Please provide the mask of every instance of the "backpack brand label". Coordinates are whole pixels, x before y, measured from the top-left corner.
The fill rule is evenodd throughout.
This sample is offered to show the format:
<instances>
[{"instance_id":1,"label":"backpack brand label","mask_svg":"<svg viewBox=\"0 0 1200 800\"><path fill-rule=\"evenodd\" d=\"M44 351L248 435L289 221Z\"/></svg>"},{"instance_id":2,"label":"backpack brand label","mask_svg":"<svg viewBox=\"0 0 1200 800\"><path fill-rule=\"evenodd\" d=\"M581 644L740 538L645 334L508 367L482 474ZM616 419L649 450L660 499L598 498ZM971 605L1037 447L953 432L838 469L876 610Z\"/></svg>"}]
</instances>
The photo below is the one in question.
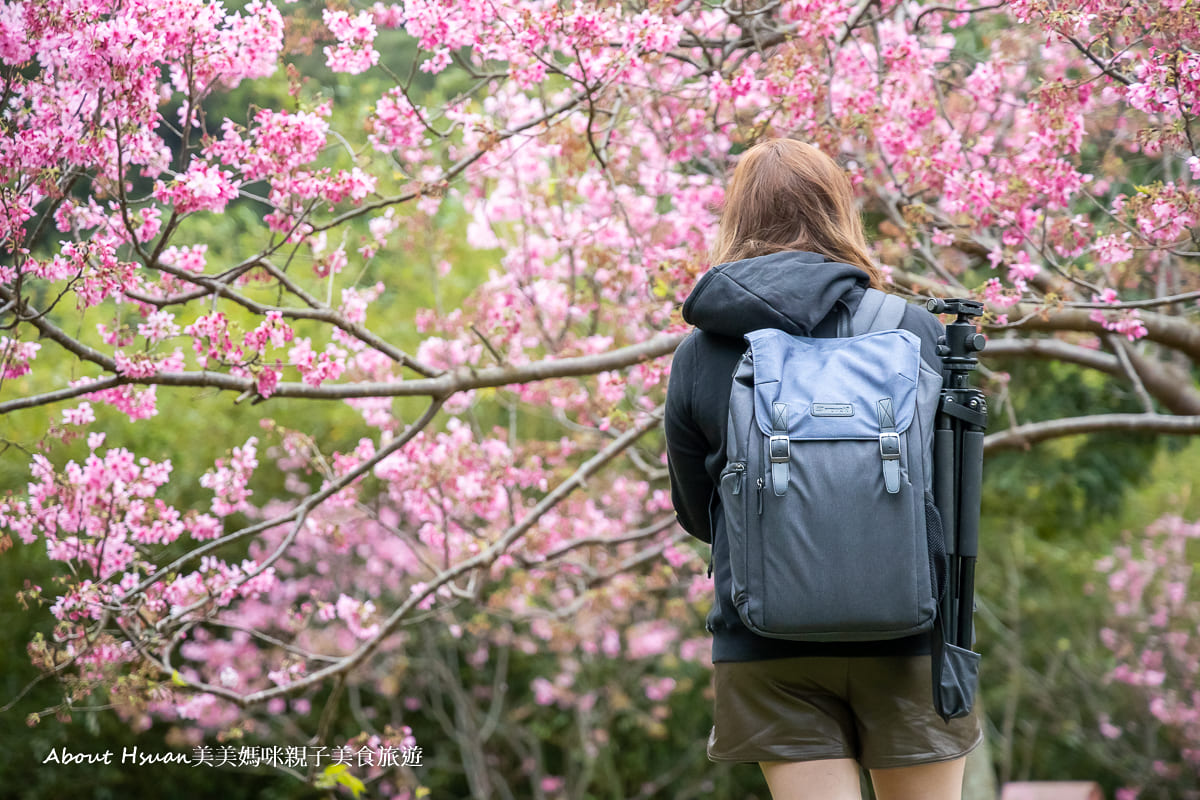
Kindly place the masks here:
<instances>
[{"instance_id":1,"label":"backpack brand label","mask_svg":"<svg viewBox=\"0 0 1200 800\"><path fill-rule=\"evenodd\" d=\"M811 409L811 415L818 417L851 417L854 415L852 403L813 403Z\"/></svg>"}]
</instances>

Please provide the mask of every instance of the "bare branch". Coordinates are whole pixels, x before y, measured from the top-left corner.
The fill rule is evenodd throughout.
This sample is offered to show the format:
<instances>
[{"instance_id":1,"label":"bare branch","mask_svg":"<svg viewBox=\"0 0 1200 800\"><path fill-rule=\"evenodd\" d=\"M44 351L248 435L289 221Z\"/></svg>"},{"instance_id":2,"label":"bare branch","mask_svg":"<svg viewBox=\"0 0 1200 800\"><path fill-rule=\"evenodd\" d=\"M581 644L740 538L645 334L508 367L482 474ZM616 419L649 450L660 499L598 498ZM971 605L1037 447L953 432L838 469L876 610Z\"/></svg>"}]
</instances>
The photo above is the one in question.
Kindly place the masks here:
<instances>
[{"instance_id":1,"label":"bare branch","mask_svg":"<svg viewBox=\"0 0 1200 800\"><path fill-rule=\"evenodd\" d=\"M1176 416L1156 414L1103 414L1025 424L1018 427L988 435L985 439L985 453L1006 449L1021 449L1046 440L1075 435L1100 432L1136 432L1184 435L1200 433L1200 416Z\"/></svg>"},{"instance_id":2,"label":"bare branch","mask_svg":"<svg viewBox=\"0 0 1200 800\"><path fill-rule=\"evenodd\" d=\"M1132 359L1133 353L1127 342L1117 335L1109 334L1106 339L1119 361L1123 372L1128 379L1142 403L1143 410L1153 414L1155 410L1149 393L1133 363Z\"/></svg>"},{"instance_id":3,"label":"bare branch","mask_svg":"<svg viewBox=\"0 0 1200 800\"><path fill-rule=\"evenodd\" d=\"M1200 415L1200 391L1197 391L1195 383L1186 370L1168 360L1148 357L1138 349L1121 342L1125 358L1133 372L1137 381L1170 412L1180 415Z\"/></svg>"},{"instance_id":4,"label":"bare branch","mask_svg":"<svg viewBox=\"0 0 1200 800\"><path fill-rule=\"evenodd\" d=\"M77 385L37 395L33 395L4 403L0 403L0 414L25 408L47 405L123 385L128 382L119 376L98 379L89 383Z\"/></svg>"},{"instance_id":5,"label":"bare branch","mask_svg":"<svg viewBox=\"0 0 1200 800\"><path fill-rule=\"evenodd\" d=\"M115 372L117 368L115 360L71 337L47 320L44 313L39 313L7 286L0 284L0 298L7 303L15 303L18 319L27 322L35 327L43 337L50 339L82 360L94 363L111 372Z\"/></svg>"},{"instance_id":6,"label":"bare branch","mask_svg":"<svg viewBox=\"0 0 1200 800\"><path fill-rule=\"evenodd\" d=\"M1150 308L1188 302L1200 299L1200 291L1184 293L1141 300L1123 301L1114 303L1092 302L1069 302L1063 304L1068 307L1079 308L1113 310Z\"/></svg>"},{"instance_id":7,"label":"bare branch","mask_svg":"<svg viewBox=\"0 0 1200 800\"><path fill-rule=\"evenodd\" d=\"M876 0L860 0L857 6L851 13L843 28L836 37L838 46L844 45L854 31L862 21L868 9L875 4Z\"/></svg>"},{"instance_id":8,"label":"bare branch","mask_svg":"<svg viewBox=\"0 0 1200 800\"><path fill-rule=\"evenodd\" d=\"M946 6L931 6L925 7L919 15L914 19L912 28L914 32L918 30L922 22L927 15L936 12L946 12L952 14L973 14L1004 7L1006 2L996 3L996 4L980 6L973 8L958 8Z\"/></svg>"},{"instance_id":9,"label":"bare branch","mask_svg":"<svg viewBox=\"0 0 1200 800\"><path fill-rule=\"evenodd\" d=\"M1133 83L1132 79L1115 69L1109 64L1103 63L1099 57L1091 51L1090 46L1084 45L1077 37L1067 35L1063 37L1073 45L1086 57L1105 74L1127 86Z\"/></svg>"},{"instance_id":10,"label":"bare branch","mask_svg":"<svg viewBox=\"0 0 1200 800\"><path fill-rule=\"evenodd\" d=\"M155 264L154 268L167 273L181 280L204 287L212 293L232 301L257 314L264 315L275 312L288 319L314 320L328 323L342 330L383 353L396 362L426 377L436 376L438 371L419 363L359 324L350 321L342 314L285 281L280 281L311 307L306 309L264 305L252 300L232 290L226 283L231 277L259 266L279 277L278 271L261 257L256 257L227 272L220 278L212 278L195 274L179 268L160 263Z\"/></svg>"},{"instance_id":11,"label":"bare branch","mask_svg":"<svg viewBox=\"0 0 1200 800\"><path fill-rule=\"evenodd\" d=\"M225 620L213 619L205 621L206 625L239 631L307 660L334 662L338 658L304 650L290 643L269 635L254 627L235 623Z\"/></svg>"},{"instance_id":12,"label":"bare branch","mask_svg":"<svg viewBox=\"0 0 1200 800\"><path fill-rule=\"evenodd\" d=\"M675 523L675 516L667 516L647 526L615 538L595 536L587 536L578 538L565 543L546 554L543 560L550 561L580 547L593 546L612 546L632 542L651 537L665 530Z\"/></svg>"},{"instance_id":13,"label":"bare branch","mask_svg":"<svg viewBox=\"0 0 1200 800\"><path fill-rule=\"evenodd\" d=\"M271 397L298 397L324 400L372 397L400 397L425 396L444 399L455 393L473 389L497 387L565 377L577 377L625 367L672 353L686 334L667 334L663 333L643 342L600 354L557 359L552 358L524 365L475 369L467 367L432 378L409 381L356 383L314 386L298 382L280 383ZM129 384L143 386L155 385L208 388L258 395L254 378L204 371L200 372L164 372L145 378L121 376L109 379L102 388ZM98 383L0 403L0 414L90 393Z\"/></svg>"},{"instance_id":14,"label":"bare branch","mask_svg":"<svg viewBox=\"0 0 1200 800\"><path fill-rule=\"evenodd\" d=\"M603 584L618 576L628 574L633 570L648 562L661 560L662 553L667 546L684 542L692 538L686 532L679 530L672 536L664 541L658 542L647 547L625 560L605 574L597 575L588 582L588 588L594 588ZM670 527L669 523L663 528Z\"/></svg>"},{"instance_id":15,"label":"bare branch","mask_svg":"<svg viewBox=\"0 0 1200 800\"><path fill-rule=\"evenodd\" d=\"M1139 395L1145 392L1172 413L1184 415L1200 414L1200 395L1185 372L1169 362L1146 357L1121 340L1108 339L1110 346L1121 348L1121 357L1102 351L1088 348L1055 339L1026 339L1004 338L989 341L983 357L1034 357L1076 364L1119 377L1125 376Z\"/></svg>"},{"instance_id":16,"label":"bare branch","mask_svg":"<svg viewBox=\"0 0 1200 800\"><path fill-rule=\"evenodd\" d=\"M1073 363L1113 375L1120 375L1121 365L1116 357L1101 350L1084 347L1056 339L1028 339L1002 338L988 340L986 348L983 354L983 358L1032 357Z\"/></svg>"}]
</instances>

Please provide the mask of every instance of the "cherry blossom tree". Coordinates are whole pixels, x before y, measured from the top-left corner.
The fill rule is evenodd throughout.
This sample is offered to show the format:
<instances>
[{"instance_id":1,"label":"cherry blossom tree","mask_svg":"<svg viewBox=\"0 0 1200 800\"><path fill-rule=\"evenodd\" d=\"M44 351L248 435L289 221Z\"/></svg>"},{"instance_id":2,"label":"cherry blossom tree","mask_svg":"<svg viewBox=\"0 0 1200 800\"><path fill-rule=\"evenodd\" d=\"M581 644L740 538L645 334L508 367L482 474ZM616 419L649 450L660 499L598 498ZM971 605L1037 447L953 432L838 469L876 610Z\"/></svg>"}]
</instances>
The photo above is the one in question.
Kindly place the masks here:
<instances>
[{"instance_id":1,"label":"cherry blossom tree","mask_svg":"<svg viewBox=\"0 0 1200 800\"><path fill-rule=\"evenodd\" d=\"M52 422L49 436L8 445L28 462L28 482L0 502L5 545L43 548L65 577L60 587L26 587L23 600L45 599L57 627L29 651L75 703L102 695L133 724L183 719L195 742L232 729L268 731L276 718L367 685L395 696L397 680L434 682L474 711L446 726L495 730L508 654L554 653L558 670L529 688L536 704L600 714L597 691L580 680L589 659L626 660L643 706L659 710L677 686L652 666L666 658L703 663L707 653L700 621L710 583L670 512L658 423L671 352L687 332L676 310L706 262L727 171L745 145L767 135L799 136L836 156L849 171L896 291L986 300L992 357L1054 360L1097 374L1140 411L1027 420L1003 374L990 375L1000 429L987 442L992 450L1102 430L1200 432L1198 224L1200 220L1200 18L1189 1L1023 0L1002 4L827 0L531 3L425 0L325 7L255 0L234 11L208 0L4 0L0 5L4 127L0 140L0 414ZM170 430L173 403L202 394L225 415L262 419L261 429L229 443L203 474L184 474L104 430L112 414ZM407 674L403 661L428 643L430 627L446 632L472 669L488 668L495 689L480 701L450 673ZM604 735L599 725L584 736L585 767L556 774L526 745L513 744L540 797L584 790ZM333 406L354 408L358 429L346 447L315 440L303 421ZM460 303L405 307L418 262L422 282L468 280ZM222 99L287 78L287 97L231 116L212 113ZM464 756L472 789L483 797L503 780L482 750ZM241 219L237 242L206 240L216 217ZM375 740L411 746L412 731L397 724ZM208 493L200 505L172 502L178 486ZM332 87L384 86L366 101ZM398 793L414 788L406 772L387 778Z\"/></svg>"},{"instance_id":2,"label":"cherry blossom tree","mask_svg":"<svg viewBox=\"0 0 1200 800\"><path fill-rule=\"evenodd\" d=\"M1150 797L1161 791L1173 795L1179 787L1195 786L1200 775L1200 698L1200 639L1195 634L1200 621L1200 603L1193 594L1194 557L1189 557L1189 545L1200 537L1200 525L1168 514L1154 523L1136 542L1123 543L1096 565L1107 577L1108 590L1113 599L1112 624L1101 631L1103 644L1114 653L1117 664L1108 679L1130 687L1142 697L1147 713L1130 725L1102 714L1102 734L1109 738L1134 740L1133 751L1145 755L1129 768L1129 784L1121 791L1121 797L1135 797L1145 790Z\"/></svg>"}]
</instances>

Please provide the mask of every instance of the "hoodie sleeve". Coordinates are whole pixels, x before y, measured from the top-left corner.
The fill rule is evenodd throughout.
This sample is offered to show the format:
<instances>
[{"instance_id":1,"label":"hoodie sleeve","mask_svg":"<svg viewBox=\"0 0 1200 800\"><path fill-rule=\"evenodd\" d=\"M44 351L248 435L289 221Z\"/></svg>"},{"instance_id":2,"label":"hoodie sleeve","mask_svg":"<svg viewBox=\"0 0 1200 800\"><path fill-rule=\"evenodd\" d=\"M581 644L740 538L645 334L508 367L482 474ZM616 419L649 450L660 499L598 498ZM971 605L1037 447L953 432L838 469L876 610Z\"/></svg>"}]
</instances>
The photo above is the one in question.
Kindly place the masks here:
<instances>
[{"instance_id":1,"label":"hoodie sleeve","mask_svg":"<svg viewBox=\"0 0 1200 800\"><path fill-rule=\"evenodd\" d=\"M687 532L704 542L711 543L712 533L708 510L714 487L704 465L709 449L708 444L694 417L696 365L695 335L684 340L674 355L668 387L664 420L672 498L678 521Z\"/></svg>"}]
</instances>

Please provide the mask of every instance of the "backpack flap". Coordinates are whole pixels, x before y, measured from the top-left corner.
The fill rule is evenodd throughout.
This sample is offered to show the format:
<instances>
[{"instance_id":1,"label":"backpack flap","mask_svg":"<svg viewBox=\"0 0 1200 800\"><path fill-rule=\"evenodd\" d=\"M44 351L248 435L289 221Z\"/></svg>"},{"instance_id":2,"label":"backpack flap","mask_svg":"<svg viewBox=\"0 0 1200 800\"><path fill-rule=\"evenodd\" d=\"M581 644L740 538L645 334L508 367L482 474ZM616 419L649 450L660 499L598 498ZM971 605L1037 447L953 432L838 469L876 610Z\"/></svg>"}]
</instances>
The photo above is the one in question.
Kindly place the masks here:
<instances>
[{"instance_id":1,"label":"backpack flap","mask_svg":"<svg viewBox=\"0 0 1200 800\"><path fill-rule=\"evenodd\" d=\"M790 443L815 440L879 440L881 475L889 493L897 493L900 480L900 435L906 432L915 418L921 346L916 335L904 330L881 331L848 338L817 339L792 336L777 330L763 329L746 335L754 368L754 416L764 436L768 437L773 491L781 496L787 487Z\"/></svg>"}]
</instances>

